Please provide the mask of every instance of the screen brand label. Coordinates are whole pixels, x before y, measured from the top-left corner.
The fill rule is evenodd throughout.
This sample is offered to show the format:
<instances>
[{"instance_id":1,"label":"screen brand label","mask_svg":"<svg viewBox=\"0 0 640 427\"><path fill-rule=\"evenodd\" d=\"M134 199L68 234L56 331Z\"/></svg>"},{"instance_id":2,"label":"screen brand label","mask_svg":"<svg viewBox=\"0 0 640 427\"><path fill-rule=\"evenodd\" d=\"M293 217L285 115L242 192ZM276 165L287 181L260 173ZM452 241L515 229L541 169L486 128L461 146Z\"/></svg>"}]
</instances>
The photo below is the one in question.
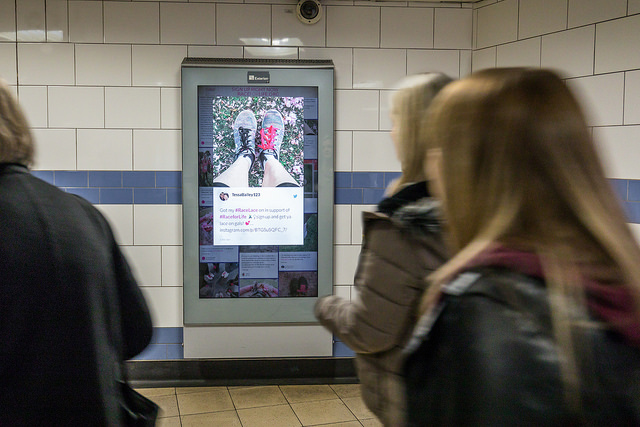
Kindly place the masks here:
<instances>
[{"instance_id":1,"label":"screen brand label","mask_svg":"<svg viewBox=\"0 0 640 427\"><path fill-rule=\"evenodd\" d=\"M267 71L249 71L247 75L247 79L248 83L269 83L270 81L270 73Z\"/></svg>"}]
</instances>

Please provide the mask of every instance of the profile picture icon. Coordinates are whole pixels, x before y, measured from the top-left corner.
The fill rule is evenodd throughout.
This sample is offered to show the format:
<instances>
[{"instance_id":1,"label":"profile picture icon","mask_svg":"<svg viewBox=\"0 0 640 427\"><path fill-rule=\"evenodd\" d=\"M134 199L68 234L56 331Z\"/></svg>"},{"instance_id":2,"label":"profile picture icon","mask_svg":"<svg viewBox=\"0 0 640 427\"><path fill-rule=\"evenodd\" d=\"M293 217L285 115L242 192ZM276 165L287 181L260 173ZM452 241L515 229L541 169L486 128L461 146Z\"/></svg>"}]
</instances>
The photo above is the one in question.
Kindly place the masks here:
<instances>
[{"instance_id":1,"label":"profile picture icon","mask_svg":"<svg viewBox=\"0 0 640 427\"><path fill-rule=\"evenodd\" d=\"M221 192L219 195L219 197L222 201L226 201L229 197L229 194L225 192Z\"/></svg>"}]
</instances>

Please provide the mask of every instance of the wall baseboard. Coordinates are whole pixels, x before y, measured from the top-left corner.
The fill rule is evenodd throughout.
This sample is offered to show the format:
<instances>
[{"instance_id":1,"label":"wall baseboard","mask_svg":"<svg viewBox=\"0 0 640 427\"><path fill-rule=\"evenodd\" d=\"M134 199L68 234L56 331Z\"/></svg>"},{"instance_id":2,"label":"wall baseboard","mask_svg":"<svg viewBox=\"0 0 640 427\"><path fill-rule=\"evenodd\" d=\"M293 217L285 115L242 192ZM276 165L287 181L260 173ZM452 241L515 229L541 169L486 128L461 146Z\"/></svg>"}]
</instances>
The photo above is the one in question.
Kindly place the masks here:
<instances>
[{"instance_id":1,"label":"wall baseboard","mask_svg":"<svg viewBox=\"0 0 640 427\"><path fill-rule=\"evenodd\" d=\"M129 382L136 388L159 387L222 386L274 385L297 384L323 384L354 383L358 382L353 358L320 357L320 358L207 359L162 360L150 361L126 361Z\"/></svg>"}]
</instances>

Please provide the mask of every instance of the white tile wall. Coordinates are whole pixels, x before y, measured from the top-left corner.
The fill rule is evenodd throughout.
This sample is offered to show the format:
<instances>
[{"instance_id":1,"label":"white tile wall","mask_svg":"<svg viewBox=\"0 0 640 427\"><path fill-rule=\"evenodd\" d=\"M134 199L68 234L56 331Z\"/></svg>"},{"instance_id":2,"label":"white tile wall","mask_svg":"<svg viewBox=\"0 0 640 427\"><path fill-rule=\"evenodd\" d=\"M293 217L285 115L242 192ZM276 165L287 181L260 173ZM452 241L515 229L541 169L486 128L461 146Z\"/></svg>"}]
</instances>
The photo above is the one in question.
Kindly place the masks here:
<instances>
[{"instance_id":1,"label":"white tile wall","mask_svg":"<svg viewBox=\"0 0 640 427\"><path fill-rule=\"evenodd\" d=\"M154 2L129 2L103 1L104 25L104 42L109 43L143 44L146 43L157 44L159 41L159 4Z\"/></svg>"},{"instance_id":2,"label":"white tile wall","mask_svg":"<svg viewBox=\"0 0 640 427\"><path fill-rule=\"evenodd\" d=\"M380 32L380 26L376 24L380 22L380 7L338 6L327 6L327 46L332 47L370 47L374 48L379 46Z\"/></svg>"},{"instance_id":3,"label":"white tile wall","mask_svg":"<svg viewBox=\"0 0 640 427\"><path fill-rule=\"evenodd\" d=\"M24 86L20 88L18 100L25 113L30 126L34 128L46 128L48 123L47 92L47 87L43 86Z\"/></svg>"},{"instance_id":4,"label":"white tile wall","mask_svg":"<svg viewBox=\"0 0 640 427\"><path fill-rule=\"evenodd\" d=\"M385 48L432 48L434 44L434 10L431 8L413 8L381 7L381 13L380 36L380 47ZM397 25L400 21L403 25Z\"/></svg>"},{"instance_id":5,"label":"white tile wall","mask_svg":"<svg viewBox=\"0 0 640 427\"><path fill-rule=\"evenodd\" d=\"M533 38L497 46L496 63L498 67L509 67L520 66L539 67L541 59L541 41L540 37Z\"/></svg>"},{"instance_id":6,"label":"white tile wall","mask_svg":"<svg viewBox=\"0 0 640 427\"><path fill-rule=\"evenodd\" d=\"M18 45L18 83L22 85L72 85L75 83L74 74L74 46L70 44L44 43L22 43Z\"/></svg>"},{"instance_id":7,"label":"white tile wall","mask_svg":"<svg viewBox=\"0 0 640 427\"><path fill-rule=\"evenodd\" d=\"M161 286L161 246L123 246L122 249L131 267L133 273L140 286Z\"/></svg>"},{"instance_id":8,"label":"white tile wall","mask_svg":"<svg viewBox=\"0 0 640 427\"><path fill-rule=\"evenodd\" d=\"M182 147L181 132L178 130L133 130L133 146L134 170L163 170L170 171L181 170L182 166Z\"/></svg>"},{"instance_id":9,"label":"white tile wall","mask_svg":"<svg viewBox=\"0 0 640 427\"><path fill-rule=\"evenodd\" d=\"M471 8L439 8L435 9L434 30L434 48L439 49L472 49L472 19L473 13Z\"/></svg>"},{"instance_id":10,"label":"white tile wall","mask_svg":"<svg viewBox=\"0 0 640 427\"><path fill-rule=\"evenodd\" d=\"M104 88L100 87L90 87L50 86L48 90L49 127L54 128L104 128Z\"/></svg>"},{"instance_id":11,"label":"white tile wall","mask_svg":"<svg viewBox=\"0 0 640 427\"><path fill-rule=\"evenodd\" d=\"M615 18L618 18L626 15L627 0L569 0L568 7L568 27L570 28L604 21Z\"/></svg>"},{"instance_id":12,"label":"white tile wall","mask_svg":"<svg viewBox=\"0 0 640 427\"><path fill-rule=\"evenodd\" d=\"M406 75L407 62L406 57L406 51L401 49L354 49L353 56L353 89L374 89L393 88L397 81Z\"/></svg>"},{"instance_id":13,"label":"white tile wall","mask_svg":"<svg viewBox=\"0 0 640 427\"><path fill-rule=\"evenodd\" d=\"M34 165L34 169L47 170L76 170L76 139L75 130L71 129L33 129L33 135L36 142L36 149Z\"/></svg>"},{"instance_id":14,"label":"white tile wall","mask_svg":"<svg viewBox=\"0 0 640 427\"><path fill-rule=\"evenodd\" d=\"M637 180L640 179L640 169L638 166L638 159L640 159L640 126L616 126L612 127L604 127L594 128L593 135L598 144L608 178L633 179Z\"/></svg>"},{"instance_id":15,"label":"white tile wall","mask_svg":"<svg viewBox=\"0 0 640 427\"><path fill-rule=\"evenodd\" d=\"M334 245L334 285L348 285L353 284L353 279L360 251L360 245Z\"/></svg>"},{"instance_id":16,"label":"white tile wall","mask_svg":"<svg viewBox=\"0 0 640 427\"><path fill-rule=\"evenodd\" d=\"M325 46L325 30L326 12L322 14L320 20L314 24L306 24L301 22L296 16L296 5L292 3L285 5L272 5L272 44L275 46Z\"/></svg>"},{"instance_id":17,"label":"white tile wall","mask_svg":"<svg viewBox=\"0 0 640 427\"><path fill-rule=\"evenodd\" d=\"M334 102L336 110L341 113L335 115L335 126L336 130L374 130L378 129L378 108L379 96L378 91L364 90L336 90L334 96Z\"/></svg>"},{"instance_id":18,"label":"white tile wall","mask_svg":"<svg viewBox=\"0 0 640 427\"><path fill-rule=\"evenodd\" d=\"M348 89L352 88L353 49L345 48L299 48L299 59L329 59L333 61L334 65L334 89Z\"/></svg>"},{"instance_id":19,"label":"white tile wall","mask_svg":"<svg viewBox=\"0 0 640 427\"><path fill-rule=\"evenodd\" d=\"M133 205L114 205L95 205L102 213L109 222L113 231L117 242L121 245L134 245L133 232Z\"/></svg>"},{"instance_id":20,"label":"white tile wall","mask_svg":"<svg viewBox=\"0 0 640 427\"><path fill-rule=\"evenodd\" d=\"M390 117L391 103L391 99L395 91L393 90L381 90L380 93L379 121L379 130L391 131L392 127L392 122Z\"/></svg>"},{"instance_id":21,"label":"white tile wall","mask_svg":"<svg viewBox=\"0 0 640 427\"><path fill-rule=\"evenodd\" d=\"M180 87L180 68L182 60L187 56L187 50L185 46L166 46L134 45L132 48L132 77L134 86L163 86Z\"/></svg>"},{"instance_id":22,"label":"white tile wall","mask_svg":"<svg viewBox=\"0 0 640 427\"><path fill-rule=\"evenodd\" d=\"M249 46L244 48L244 58L255 58L288 59L298 59L298 49L294 47L277 47Z\"/></svg>"},{"instance_id":23,"label":"white tile wall","mask_svg":"<svg viewBox=\"0 0 640 427\"><path fill-rule=\"evenodd\" d=\"M518 30L520 39L531 37L563 30L567 28L567 0L520 0L519 7L519 23Z\"/></svg>"},{"instance_id":24,"label":"white tile wall","mask_svg":"<svg viewBox=\"0 0 640 427\"><path fill-rule=\"evenodd\" d=\"M8 84L13 85L17 84L16 57L16 48L15 44L11 43L0 43L0 78L4 79Z\"/></svg>"},{"instance_id":25,"label":"white tile wall","mask_svg":"<svg viewBox=\"0 0 640 427\"><path fill-rule=\"evenodd\" d=\"M68 42L68 19L67 21L68 11L67 2L56 0L46 0L46 39L50 42Z\"/></svg>"},{"instance_id":26,"label":"white tile wall","mask_svg":"<svg viewBox=\"0 0 640 427\"><path fill-rule=\"evenodd\" d=\"M595 34L595 25L587 26L543 36L542 39L542 51L541 66L547 68L552 68L561 70L566 77L574 77L585 76L593 74Z\"/></svg>"},{"instance_id":27,"label":"white tile wall","mask_svg":"<svg viewBox=\"0 0 640 427\"><path fill-rule=\"evenodd\" d=\"M637 71L630 71L625 74L624 119L624 124L640 124L640 71L636 70Z\"/></svg>"},{"instance_id":28,"label":"white tile wall","mask_svg":"<svg viewBox=\"0 0 640 427\"><path fill-rule=\"evenodd\" d=\"M518 16L518 0L506 0L481 8L477 10L477 21L476 48L482 48L503 43L511 42L517 40Z\"/></svg>"},{"instance_id":29,"label":"white tile wall","mask_svg":"<svg viewBox=\"0 0 640 427\"><path fill-rule=\"evenodd\" d=\"M629 224L632 232L638 242L640 243L640 224Z\"/></svg>"},{"instance_id":30,"label":"white tile wall","mask_svg":"<svg viewBox=\"0 0 640 427\"><path fill-rule=\"evenodd\" d=\"M165 44L199 44L208 45L215 44L215 5L204 3L160 3L160 43Z\"/></svg>"},{"instance_id":31,"label":"white tile wall","mask_svg":"<svg viewBox=\"0 0 640 427\"><path fill-rule=\"evenodd\" d=\"M25 42L40 42L46 40L45 27L45 2L42 0L24 0L16 3L17 29L17 40Z\"/></svg>"},{"instance_id":32,"label":"white tile wall","mask_svg":"<svg viewBox=\"0 0 640 427\"><path fill-rule=\"evenodd\" d=\"M105 127L112 128L146 128L155 129L159 128L160 122L160 88L109 87L105 87Z\"/></svg>"},{"instance_id":33,"label":"white tile wall","mask_svg":"<svg viewBox=\"0 0 640 427\"><path fill-rule=\"evenodd\" d=\"M271 26L268 18L271 14L271 9L269 5L229 4L218 3L216 10L216 19L217 43L223 45L265 45L267 46L271 44Z\"/></svg>"},{"instance_id":34,"label":"white tile wall","mask_svg":"<svg viewBox=\"0 0 640 427\"><path fill-rule=\"evenodd\" d=\"M20 0L17 17L14 0L0 0L0 74L13 85L31 122L37 142L36 169L49 170L181 170L179 69L182 57L250 57L332 59L335 65L335 171L399 171L389 134L388 99L394 82L406 73L441 71L458 78L470 71L500 65L537 65L558 68L570 76L569 86L579 89L606 156L611 178L640 179L637 163L640 115L636 100L640 97L639 16L624 16L640 13L640 0L484 0L473 5L324 0L324 16L317 25L300 24L293 13L296 0L216 1L90 1ZM180 205L98 205L113 225L117 240L127 247L142 278L157 327L182 325L182 222ZM370 205L339 205L335 207L336 292L351 298L353 276L361 242L360 213ZM16 43L16 21L22 38L34 37L36 41ZM88 105L87 112L77 106Z\"/></svg>"},{"instance_id":35,"label":"white tile wall","mask_svg":"<svg viewBox=\"0 0 640 427\"><path fill-rule=\"evenodd\" d=\"M181 246L162 246L162 286L183 286L183 252Z\"/></svg>"},{"instance_id":36,"label":"white tile wall","mask_svg":"<svg viewBox=\"0 0 640 427\"><path fill-rule=\"evenodd\" d=\"M595 73L601 73L640 68L640 54L637 49L640 44L640 15L633 16L613 21L596 24L595 62ZM633 46L636 48L629 51L629 46Z\"/></svg>"},{"instance_id":37,"label":"white tile wall","mask_svg":"<svg viewBox=\"0 0 640 427\"><path fill-rule=\"evenodd\" d=\"M353 136L353 132L349 131L335 131L334 136L334 165L335 171L352 171L352 166Z\"/></svg>"},{"instance_id":38,"label":"white tile wall","mask_svg":"<svg viewBox=\"0 0 640 427\"><path fill-rule=\"evenodd\" d=\"M472 71L477 71L488 68L495 68L497 59L497 49L498 48L494 47L487 48L478 50L474 50L472 54Z\"/></svg>"},{"instance_id":39,"label":"white tile wall","mask_svg":"<svg viewBox=\"0 0 640 427\"><path fill-rule=\"evenodd\" d=\"M623 121L624 74L624 73L599 75L568 80L568 84L576 93L584 108L587 115L587 121L590 126L598 126L621 125Z\"/></svg>"},{"instance_id":40,"label":"white tile wall","mask_svg":"<svg viewBox=\"0 0 640 427\"><path fill-rule=\"evenodd\" d=\"M460 75L460 55L458 50L409 50L407 53L407 74L412 74L424 72L441 72L453 78L458 78Z\"/></svg>"},{"instance_id":41,"label":"white tile wall","mask_svg":"<svg viewBox=\"0 0 640 427\"><path fill-rule=\"evenodd\" d=\"M334 205L334 244L345 245L351 244L350 234L351 232L351 205Z\"/></svg>"},{"instance_id":42,"label":"white tile wall","mask_svg":"<svg viewBox=\"0 0 640 427\"><path fill-rule=\"evenodd\" d=\"M68 11L69 15L69 39L71 42L100 43L104 42L103 12L102 3L97 1L73 1L69 3Z\"/></svg>"},{"instance_id":43,"label":"white tile wall","mask_svg":"<svg viewBox=\"0 0 640 427\"><path fill-rule=\"evenodd\" d=\"M143 205L134 205L134 225L133 232L135 245L182 245L182 207L179 205Z\"/></svg>"},{"instance_id":44,"label":"white tile wall","mask_svg":"<svg viewBox=\"0 0 640 427\"><path fill-rule=\"evenodd\" d=\"M390 136L390 132L354 132L353 141L353 171L380 171L382 172L391 171L395 172L400 171L400 164L396 157L393 143Z\"/></svg>"},{"instance_id":45,"label":"white tile wall","mask_svg":"<svg viewBox=\"0 0 640 427\"><path fill-rule=\"evenodd\" d=\"M131 86L131 55L132 49L130 45L81 44L76 44L75 48L76 70L76 85L83 85L108 86Z\"/></svg>"},{"instance_id":46,"label":"white tile wall","mask_svg":"<svg viewBox=\"0 0 640 427\"><path fill-rule=\"evenodd\" d=\"M4 12L0 14L0 41L16 41L16 25L15 4L15 0L0 0L0 9Z\"/></svg>"},{"instance_id":47,"label":"white tile wall","mask_svg":"<svg viewBox=\"0 0 640 427\"><path fill-rule=\"evenodd\" d=\"M96 129L78 129L77 134L77 166L78 170L107 170L118 171L122 170L127 171L132 170L133 159L132 138L132 130Z\"/></svg>"},{"instance_id":48,"label":"white tile wall","mask_svg":"<svg viewBox=\"0 0 640 427\"><path fill-rule=\"evenodd\" d=\"M166 129L181 129L181 92L180 88L161 88L161 128Z\"/></svg>"}]
</instances>

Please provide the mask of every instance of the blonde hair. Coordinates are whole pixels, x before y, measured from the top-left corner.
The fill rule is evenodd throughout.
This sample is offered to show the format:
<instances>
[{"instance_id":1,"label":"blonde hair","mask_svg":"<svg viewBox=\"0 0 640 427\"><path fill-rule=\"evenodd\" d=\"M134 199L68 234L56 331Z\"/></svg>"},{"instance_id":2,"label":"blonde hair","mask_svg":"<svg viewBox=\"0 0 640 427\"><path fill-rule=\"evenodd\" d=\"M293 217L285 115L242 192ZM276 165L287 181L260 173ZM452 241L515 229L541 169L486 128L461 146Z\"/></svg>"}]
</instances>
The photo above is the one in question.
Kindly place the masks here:
<instances>
[{"instance_id":1,"label":"blonde hair","mask_svg":"<svg viewBox=\"0 0 640 427\"><path fill-rule=\"evenodd\" d=\"M0 78L0 163L17 163L29 167L33 163L34 153L34 143L28 123L17 101L11 92L5 81Z\"/></svg>"},{"instance_id":2,"label":"blonde hair","mask_svg":"<svg viewBox=\"0 0 640 427\"><path fill-rule=\"evenodd\" d=\"M637 304L640 298L640 249L627 224L625 214L605 175L578 102L558 75L548 70L518 68L485 70L450 85L441 92L432 105L426 130L434 147L442 149L443 210L455 256L429 277L437 285L447 282L482 251L496 243L540 254L549 292L562 298L551 298L554 334L566 356L565 383L577 384L577 373L571 330L577 323L569 307L584 306L583 292L576 274L578 270L592 280L611 286L627 285ZM423 310L433 305L438 286L433 286L423 300Z\"/></svg>"},{"instance_id":3,"label":"blonde hair","mask_svg":"<svg viewBox=\"0 0 640 427\"><path fill-rule=\"evenodd\" d=\"M386 194L393 194L408 184L426 180L422 165L422 160L426 153L427 145L420 132L421 124L425 119L427 109L438 92L453 79L441 73L422 73L405 77L399 82L397 90L391 98L391 114L395 120L398 142L397 147L402 173L400 177L391 183Z\"/></svg>"}]
</instances>

